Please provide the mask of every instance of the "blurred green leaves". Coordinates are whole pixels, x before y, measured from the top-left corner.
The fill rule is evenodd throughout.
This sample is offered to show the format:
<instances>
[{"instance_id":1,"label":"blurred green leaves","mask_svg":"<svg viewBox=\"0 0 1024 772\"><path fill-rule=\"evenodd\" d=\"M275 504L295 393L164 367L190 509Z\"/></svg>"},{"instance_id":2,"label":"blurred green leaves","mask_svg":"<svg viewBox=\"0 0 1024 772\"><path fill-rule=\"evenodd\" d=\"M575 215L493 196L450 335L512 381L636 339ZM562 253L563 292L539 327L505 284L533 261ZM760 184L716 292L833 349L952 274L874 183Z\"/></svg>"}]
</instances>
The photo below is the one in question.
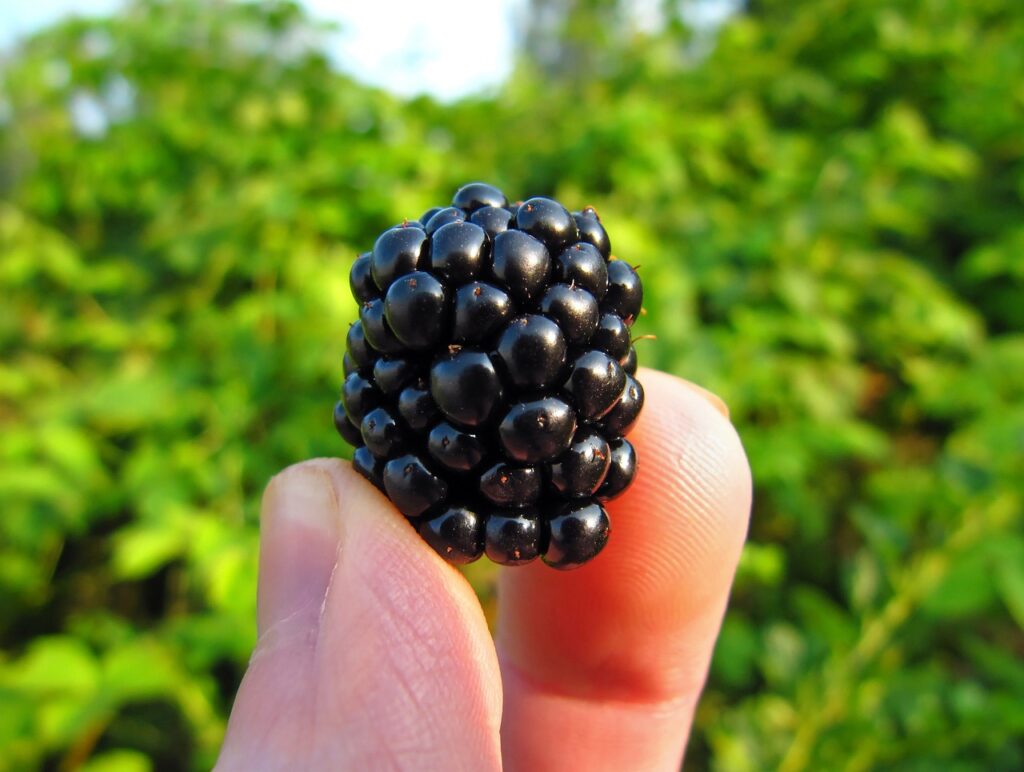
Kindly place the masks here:
<instances>
[{"instance_id":1,"label":"blurred green leaves","mask_svg":"<svg viewBox=\"0 0 1024 772\"><path fill-rule=\"evenodd\" d=\"M440 106L425 97L403 102L333 73L319 49L321 31L290 3L234 4L144 0L105 20L67 22L21 43L0 71L0 559L0 768L199 769L211 767L254 636L258 498L269 475L302 457L346 453L327 420L340 378L344 330L356 311L347 289L347 267L381 229L445 200L466 179L489 179L515 197L548 193L602 211L616 254L640 265L647 292L641 361L695 380L722 394L748 448L756 485L754 521L687 758L693 769L1014 769L1024 765L1024 238L1024 10L996 0L757 1L727 22L709 48L676 20L654 33L629 28L625 4L564 3L560 56L533 56L531 37L503 93ZM493 569L479 563L468 572L488 611L493 610Z\"/></svg>"}]
</instances>

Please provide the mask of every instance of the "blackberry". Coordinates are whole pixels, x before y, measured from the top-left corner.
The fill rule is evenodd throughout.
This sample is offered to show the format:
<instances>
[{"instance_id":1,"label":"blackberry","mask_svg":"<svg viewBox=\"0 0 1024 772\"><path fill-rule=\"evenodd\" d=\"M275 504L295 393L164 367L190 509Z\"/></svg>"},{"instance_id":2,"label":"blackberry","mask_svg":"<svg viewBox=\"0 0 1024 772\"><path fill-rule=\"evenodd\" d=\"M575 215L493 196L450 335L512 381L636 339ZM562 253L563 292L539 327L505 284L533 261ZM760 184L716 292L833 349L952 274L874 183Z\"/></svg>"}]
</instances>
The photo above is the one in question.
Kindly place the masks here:
<instances>
[{"instance_id":1,"label":"blackberry","mask_svg":"<svg viewBox=\"0 0 1024 772\"><path fill-rule=\"evenodd\" d=\"M505 207L508 203L507 198L499 189L486 183L474 182L465 185L458 189L453 197L452 206L468 212L472 212L485 207L492 207L496 208Z\"/></svg>"},{"instance_id":2,"label":"blackberry","mask_svg":"<svg viewBox=\"0 0 1024 772\"><path fill-rule=\"evenodd\" d=\"M507 230L494 237L493 258L490 270L494 281L518 303L527 307L540 297L543 291L547 287L551 269L551 261L549 252L545 243L520 230Z\"/></svg>"},{"instance_id":3,"label":"blackberry","mask_svg":"<svg viewBox=\"0 0 1024 772\"><path fill-rule=\"evenodd\" d=\"M618 314L627 324L631 324L636 318L640 311L643 295L641 282L638 275L633 267L621 260L613 259L608 262L608 287L606 295L602 302L602 309Z\"/></svg>"},{"instance_id":4,"label":"blackberry","mask_svg":"<svg viewBox=\"0 0 1024 772\"><path fill-rule=\"evenodd\" d=\"M405 348L395 335L387 321L385 315L386 309L384 301L380 299L376 299L363 303L359 313L363 334L367 344L373 349L381 353L401 353Z\"/></svg>"},{"instance_id":5,"label":"blackberry","mask_svg":"<svg viewBox=\"0 0 1024 772\"><path fill-rule=\"evenodd\" d=\"M605 259L609 259L611 255L611 247L608 235L604 228L596 211L593 207L586 207L580 212L574 212L573 217L578 230L580 242L593 245Z\"/></svg>"},{"instance_id":6,"label":"blackberry","mask_svg":"<svg viewBox=\"0 0 1024 772\"><path fill-rule=\"evenodd\" d=\"M454 319L452 335L454 341L461 344L485 341L504 326L511 316L513 305L508 295L496 287L482 282L472 282L459 288L456 293Z\"/></svg>"},{"instance_id":7,"label":"blackberry","mask_svg":"<svg viewBox=\"0 0 1024 772\"><path fill-rule=\"evenodd\" d=\"M399 275L415 271L427 241L427 232L413 224L393 227L385 232L376 240L370 260L370 273L375 284L382 291L386 291L391 284Z\"/></svg>"},{"instance_id":8,"label":"blackberry","mask_svg":"<svg viewBox=\"0 0 1024 772\"><path fill-rule=\"evenodd\" d=\"M432 271L450 286L457 287L474 278L480 273L488 256L490 244L487 232L480 226L471 222L457 221L443 226L432 234L430 257Z\"/></svg>"},{"instance_id":9,"label":"blackberry","mask_svg":"<svg viewBox=\"0 0 1024 772\"><path fill-rule=\"evenodd\" d=\"M495 352L510 383L515 387L526 389L541 389L551 385L564 373L567 351L567 346L562 330L555 321L540 315L525 315L515 319L506 327L498 340Z\"/></svg>"},{"instance_id":10,"label":"blackberry","mask_svg":"<svg viewBox=\"0 0 1024 772\"><path fill-rule=\"evenodd\" d=\"M590 420L597 419L609 412L618 405L625 386L627 376L620 365L605 353L597 350L589 350L578 358L573 364L571 372L566 382L566 389L574 397L578 411L583 418Z\"/></svg>"},{"instance_id":11,"label":"blackberry","mask_svg":"<svg viewBox=\"0 0 1024 772\"><path fill-rule=\"evenodd\" d=\"M372 253L363 253L354 262L350 272L350 287L353 295L359 303L372 300L379 296L379 291L371 273L371 265Z\"/></svg>"},{"instance_id":12,"label":"blackberry","mask_svg":"<svg viewBox=\"0 0 1024 772\"><path fill-rule=\"evenodd\" d=\"M485 425L495 415L503 396L502 384L491 358L486 352L472 350L462 350L440 357L434 362L430 370L430 393L441 412L456 424L472 427Z\"/></svg>"},{"instance_id":13,"label":"blackberry","mask_svg":"<svg viewBox=\"0 0 1024 772\"><path fill-rule=\"evenodd\" d=\"M467 218L465 211L455 207L446 207L435 212L423 225L425 232L428 236L432 236L436 231L448 224L459 222L464 222Z\"/></svg>"},{"instance_id":14,"label":"blackberry","mask_svg":"<svg viewBox=\"0 0 1024 772\"><path fill-rule=\"evenodd\" d=\"M493 239L497 234L507 230L514 215L505 207L485 206L475 211L470 218L470 222L479 226Z\"/></svg>"},{"instance_id":15,"label":"blackberry","mask_svg":"<svg viewBox=\"0 0 1024 772\"><path fill-rule=\"evenodd\" d=\"M535 197L524 202L517 210L515 221L518 229L535 237L557 251L578 241L579 232L574 218L561 204L549 198Z\"/></svg>"},{"instance_id":16,"label":"blackberry","mask_svg":"<svg viewBox=\"0 0 1024 772\"><path fill-rule=\"evenodd\" d=\"M519 565L540 558L559 570L578 567L598 554L609 538L610 522L603 504L624 492L635 476L638 458L626 436L639 416L645 395L635 376L637 361L629 330L642 309L642 284L633 266L611 256L609 235L592 207L572 213L552 198L535 197L511 205L500 189L472 182L457 191L450 205L430 208L419 218L388 229L351 265L350 288L359 306L359 319L348 328L343 364L344 384L333 414L335 428L354 447L353 467L388 496L432 548L452 563L469 563L484 554L500 564Z\"/></svg>"},{"instance_id":17,"label":"blackberry","mask_svg":"<svg viewBox=\"0 0 1024 772\"><path fill-rule=\"evenodd\" d=\"M418 271L403 276L392 283L387 292L384 302L384 313L387 324L393 334L406 348L414 351L433 348L446 336L449 299L446 287L429 273Z\"/></svg>"},{"instance_id":18,"label":"blackberry","mask_svg":"<svg viewBox=\"0 0 1024 772\"><path fill-rule=\"evenodd\" d=\"M577 286L590 292L598 302L602 301L608 290L608 268L606 260L592 244L579 242L566 249L557 257L554 267L554 275L557 281Z\"/></svg>"},{"instance_id":19,"label":"blackberry","mask_svg":"<svg viewBox=\"0 0 1024 772\"><path fill-rule=\"evenodd\" d=\"M360 426L360 434L364 444L374 456L381 459L390 457L403 449L405 445L403 429L396 418L383 407L377 407L370 411L364 416Z\"/></svg>"},{"instance_id":20,"label":"blackberry","mask_svg":"<svg viewBox=\"0 0 1024 772\"><path fill-rule=\"evenodd\" d=\"M540 310L558 324L566 340L573 345L583 345L589 341L599 322L599 309L597 299L589 292L579 287L563 284L555 284L548 289L541 301Z\"/></svg>"},{"instance_id":21,"label":"blackberry","mask_svg":"<svg viewBox=\"0 0 1024 772\"><path fill-rule=\"evenodd\" d=\"M528 463L552 462L568 449L577 424L577 414L566 401L557 397L545 397L541 399L517 403L510 408L498 426L498 438L505 456L519 462Z\"/></svg>"}]
</instances>

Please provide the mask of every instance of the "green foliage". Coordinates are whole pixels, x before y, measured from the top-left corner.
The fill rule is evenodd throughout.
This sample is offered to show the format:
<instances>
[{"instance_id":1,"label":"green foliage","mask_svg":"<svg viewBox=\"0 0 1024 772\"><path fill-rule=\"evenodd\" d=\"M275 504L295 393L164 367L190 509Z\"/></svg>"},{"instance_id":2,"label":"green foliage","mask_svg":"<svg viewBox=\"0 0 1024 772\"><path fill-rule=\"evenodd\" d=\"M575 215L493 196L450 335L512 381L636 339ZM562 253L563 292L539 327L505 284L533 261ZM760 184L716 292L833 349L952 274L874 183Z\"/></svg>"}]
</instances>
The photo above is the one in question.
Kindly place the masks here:
<instances>
[{"instance_id":1,"label":"green foliage","mask_svg":"<svg viewBox=\"0 0 1024 772\"><path fill-rule=\"evenodd\" d=\"M490 179L514 195L546 193L597 206L615 238L615 252L641 265L648 292L643 361L707 385L725 398L750 453L757 491L752 531L691 743L689 766L718 769L1010 769L1024 767L1024 100L1024 7L990 0L759 1L724 26L709 53L676 20L657 33L595 32L616 54L584 57L601 75L566 67L536 71L525 57L501 95L446 105L388 97L332 72L319 50L319 30L290 4L239 5L149 0L106 20L65 23L21 43L0 75L0 572L0 769L85 765L90 770L209 768L253 640L258 498L272 472L303 457L343 452L327 418L340 376L343 332L355 311L345 283L350 261L382 227L421 212L466 179ZM474 565L470 579L489 605L493 571ZM586 24L623 18L602 0Z\"/></svg>"}]
</instances>

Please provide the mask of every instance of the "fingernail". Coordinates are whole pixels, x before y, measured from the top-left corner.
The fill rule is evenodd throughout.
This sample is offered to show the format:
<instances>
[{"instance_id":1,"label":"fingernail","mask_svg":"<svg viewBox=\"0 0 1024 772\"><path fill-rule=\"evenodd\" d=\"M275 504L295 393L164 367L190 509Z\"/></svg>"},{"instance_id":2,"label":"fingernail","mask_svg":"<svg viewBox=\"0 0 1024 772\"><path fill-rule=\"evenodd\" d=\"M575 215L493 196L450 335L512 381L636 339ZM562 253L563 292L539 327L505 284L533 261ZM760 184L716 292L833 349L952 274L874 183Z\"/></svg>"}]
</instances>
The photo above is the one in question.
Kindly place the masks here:
<instances>
[{"instance_id":1,"label":"fingernail","mask_svg":"<svg viewBox=\"0 0 1024 772\"><path fill-rule=\"evenodd\" d=\"M261 517L258 617L260 635L286 619L295 624L313 624L324 599L337 557L341 539L341 514L338 496L330 474L315 461L308 461L288 468L272 479L264 494Z\"/></svg>"},{"instance_id":2,"label":"fingernail","mask_svg":"<svg viewBox=\"0 0 1024 772\"><path fill-rule=\"evenodd\" d=\"M339 520L338 499L330 473L319 465L317 460L300 463L287 468L274 477L268 485L264 496L262 516L264 520L284 519L295 525L322 530L334 534L338 532Z\"/></svg>"},{"instance_id":3,"label":"fingernail","mask_svg":"<svg viewBox=\"0 0 1024 772\"><path fill-rule=\"evenodd\" d=\"M688 386L703 397L722 415L728 420L730 416L729 408L721 398L712 392L695 384L688 382Z\"/></svg>"}]
</instances>

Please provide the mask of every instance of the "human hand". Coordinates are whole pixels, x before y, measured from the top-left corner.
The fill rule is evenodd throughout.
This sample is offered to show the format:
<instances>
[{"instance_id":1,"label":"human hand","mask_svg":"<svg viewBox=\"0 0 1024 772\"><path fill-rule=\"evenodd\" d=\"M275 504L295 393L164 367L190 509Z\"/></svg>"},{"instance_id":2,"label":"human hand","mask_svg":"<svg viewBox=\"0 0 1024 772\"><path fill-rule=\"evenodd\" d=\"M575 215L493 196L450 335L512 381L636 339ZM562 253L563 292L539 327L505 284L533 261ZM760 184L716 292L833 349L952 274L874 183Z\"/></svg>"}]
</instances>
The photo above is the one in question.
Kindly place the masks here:
<instances>
[{"instance_id":1,"label":"human hand","mask_svg":"<svg viewBox=\"0 0 1024 772\"><path fill-rule=\"evenodd\" d=\"M716 396L671 376L648 370L642 373L647 405L630 439L637 448L640 469L630 491L609 505L613 537L595 561L571 572L559 572L539 563L500 570L497 641L491 639L480 605L465 579L433 552L383 496L343 461L321 458L289 467L270 482L263 500L258 608L258 641L232 711L218 770L332 769L678 770L747 528L751 497L750 473L740 442Z\"/></svg>"}]
</instances>

